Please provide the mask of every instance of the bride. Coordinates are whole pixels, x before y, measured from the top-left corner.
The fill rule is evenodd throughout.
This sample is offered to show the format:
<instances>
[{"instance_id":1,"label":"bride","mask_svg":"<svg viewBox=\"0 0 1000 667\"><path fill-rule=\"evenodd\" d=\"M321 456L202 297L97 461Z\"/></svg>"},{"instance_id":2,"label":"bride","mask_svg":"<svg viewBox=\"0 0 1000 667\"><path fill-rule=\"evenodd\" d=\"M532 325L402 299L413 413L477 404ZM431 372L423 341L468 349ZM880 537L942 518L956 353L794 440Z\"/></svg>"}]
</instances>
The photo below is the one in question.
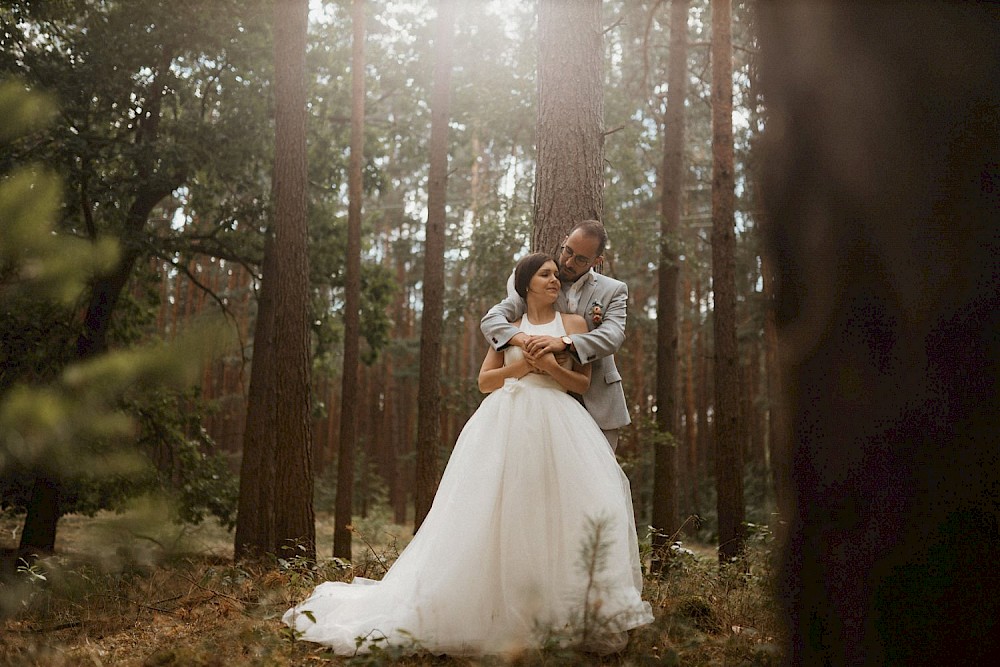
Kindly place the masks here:
<instances>
[{"instance_id":1,"label":"bride","mask_svg":"<svg viewBox=\"0 0 1000 667\"><path fill-rule=\"evenodd\" d=\"M627 630L653 621L650 606L640 598L642 584L629 484L603 434L584 407L567 392L583 393L590 383L590 369L567 358L562 364L550 353L537 358L526 357L520 348L510 347L501 352L489 349L478 376L480 390L490 392L459 435L431 508L416 535L380 582L358 577L352 583L328 582L319 585L307 599L285 613L283 620L303 639L327 645L340 655L368 652L375 645L458 655L507 654L548 645L575 645L588 650L615 651L625 647ZM527 302L526 314L516 325L526 334L558 336L588 331L582 316L557 313L553 307L560 290L557 264L548 256L537 252L522 259L514 270L514 288Z\"/></svg>"}]
</instances>

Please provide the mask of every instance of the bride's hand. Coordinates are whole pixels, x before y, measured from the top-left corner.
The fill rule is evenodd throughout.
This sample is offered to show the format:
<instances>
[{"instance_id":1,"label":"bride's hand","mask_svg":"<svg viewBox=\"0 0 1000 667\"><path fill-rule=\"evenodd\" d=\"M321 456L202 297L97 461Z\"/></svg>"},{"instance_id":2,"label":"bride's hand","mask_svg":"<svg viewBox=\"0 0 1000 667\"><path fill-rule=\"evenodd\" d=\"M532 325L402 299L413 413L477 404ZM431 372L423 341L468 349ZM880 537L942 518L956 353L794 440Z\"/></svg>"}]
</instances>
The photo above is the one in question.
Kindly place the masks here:
<instances>
[{"instance_id":1,"label":"bride's hand","mask_svg":"<svg viewBox=\"0 0 1000 667\"><path fill-rule=\"evenodd\" d=\"M511 366L514 371L514 377L518 379L530 373L535 372L532 366L526 357L516 362Z\"/></svg>"},{"instance_id":2,"label":"bride's hand","mask_svg":"<svg viewBox=\"0 0 1000 667\"><path fill-rule=\"evenodd\" d=\"M534 356L525 351L523 361L528 368L527 372L536 373L543 373L544 371L539 368L537 360Z\"/></svg>"},{"instance_id":3,"label":"bride's hand","mask_svg":"<svg viewBox=\"0 0 1000 667\"><path fill-rule=\"evenodd\" d=\"M537 370L539 372L548 374L559 365L558 361L553 353L550 352L539 355L534 361L534 366Z\"/></svg>"}]
</instances>

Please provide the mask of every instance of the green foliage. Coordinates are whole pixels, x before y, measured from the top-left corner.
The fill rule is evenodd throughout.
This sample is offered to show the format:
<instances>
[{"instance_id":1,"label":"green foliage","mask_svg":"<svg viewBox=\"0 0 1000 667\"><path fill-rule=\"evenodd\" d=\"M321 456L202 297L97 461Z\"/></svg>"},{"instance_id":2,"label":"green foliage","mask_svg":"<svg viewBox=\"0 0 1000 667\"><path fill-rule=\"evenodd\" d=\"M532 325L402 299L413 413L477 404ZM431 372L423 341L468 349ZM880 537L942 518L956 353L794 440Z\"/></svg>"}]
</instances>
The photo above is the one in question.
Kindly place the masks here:
<instances>
[{"instance_id":1,"label":"green foliage","mask_svg":"<svg viewBox=\"0 0 1000 667\"><path fill-rule=\"evenodd\" d=\"M234 528L238 492L238 480L227 457L217 451L215 444L202 425L207 415L198 390L179 391L164 387L134 397L127 405L128 412L137 416L139 428L138 447L154 465L146 487L164 494L173 500L176 517L181 522L197 525L211 515L227 528Z\"/></svg>"},{"instance_id":2,"label":"green foliage","mask_svg":"<svg viewBox=\"0 0 1000 667\"><path fill-rule=\"evenodd\" d=\"M113 420L101 422L88 418L103 396L75 396L84 368L65 378L66 386L59 388L14 384L18 380L52 377L56 371L46 364L44 355L32 353L40 341L29 339L44 323L26 336L19 331L26 309L33 314L56 311L77 301L89 278L114 262L116 249L113 243L91 244L56 234L53 223L58 207L59 185L55 176L26 165L5 174L0 182L0 294L0 310L3 314L3 367L0 391L0 470L13 463L30 464L53 457L47 443L69 441L78 432L96 437L119 432L121 425ZM4 106L14 110L37 99L15 83L5 83L0 90Z\"/></svg>"},{"instance_id":3,"label":"green foliage","mask_svg":"<svg viewBox=\"0 0 1000 667\"><path fill-rule=\"evenodd\" d=\"M182 414L176 404L170 412L162 409L172 386L190 385L203 355L212 353L210 332L204 329L169 346L140 348L116 352L68 367L55 382L41 385L14 385L0 405L0 438L9 467L0 480L6 504L24 505L32 476L41 469L66 481L60 500L63 511L90 514L105 508L122 508L128 497L156 488L167 490L177 498L179 518L197 523L209 512L232 525L236 491L233 476L224 460L206 453L211 443L198 431L199 440L186 437L171 421ZM157 471L149 462L162 459L166 451L171 463ZM139 414L137 430L133 414Z\"/></svg>"},{"instance_id":4,"label":"green foliage","mask_svg":"<svg viewBox=\"0 0 1000 667\"><path fill-rule=\"evenodd\" d=\"M35 474L42 472L62 479L60 511L92 514L103 508L122 508L129 497L156 487L176 489L180 519L198 522L209 512L231 524L235 497L235 482L223 460L204 454L205 439L191 440L172 421L185 415L176 394L172 411L162 410L173 386L191 385L202 361L227 346L225 330L205 324L171 343L119 350L81 362L68 363L73 356L67 345L74 329L55 325L81 297L89 280L115 263L117 244L106 238L94 243L60 233L53 226L59 194L56 176L25 166L8 175L0 184L0 292L0 309L6 316L2 323L4 367L0 392L0 481L4 506L24 506ZM18 86L4 85L2 104L12 109L35 98ZM157 474L140 453L152 454L154 449L171 452L171 470ZM56 337L64 349L51 357L46 355L45 339L31 338L47 329L63 334ZM200 412L185 425L200 435ZM35 326L25 325L30 316L48 317ZM129 414L141 416L139 429Z\"/></svg>"}]
</instances>

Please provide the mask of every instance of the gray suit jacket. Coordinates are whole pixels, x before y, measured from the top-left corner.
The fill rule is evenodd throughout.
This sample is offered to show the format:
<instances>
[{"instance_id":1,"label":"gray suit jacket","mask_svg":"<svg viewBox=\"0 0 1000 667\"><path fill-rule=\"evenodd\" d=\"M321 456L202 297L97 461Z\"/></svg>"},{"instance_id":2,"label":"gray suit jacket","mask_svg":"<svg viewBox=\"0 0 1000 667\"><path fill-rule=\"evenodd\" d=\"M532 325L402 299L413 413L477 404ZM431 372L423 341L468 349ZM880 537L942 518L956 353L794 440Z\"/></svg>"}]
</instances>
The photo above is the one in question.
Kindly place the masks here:
<instances>
[{"instance_id":1,"label":"gray suit jacket","mask_svg":"<svg viewBox=\"0 0 1000 667\"><path fill-rule=\"evenodd\" d=\"M580 280L587 280L581 291L576 313L584 317L590 330L587 334L572 334L573 348L580 362L592 364L592 377L590 387L582 397L584 406L603 430L617 429L631 422L622 386L622 381L613 356L624 343L628 293L626 283L592 272ZM513 295L491 308L481 320L481 329L488 342L497 350L502 350L519 330L510 323L522 317L526 305L519 296ZM565 290L556 302L556 310L569 313ZM600 304L602 321L596 325L593 317L595 304Z\"/></svg>"}]
</instances>

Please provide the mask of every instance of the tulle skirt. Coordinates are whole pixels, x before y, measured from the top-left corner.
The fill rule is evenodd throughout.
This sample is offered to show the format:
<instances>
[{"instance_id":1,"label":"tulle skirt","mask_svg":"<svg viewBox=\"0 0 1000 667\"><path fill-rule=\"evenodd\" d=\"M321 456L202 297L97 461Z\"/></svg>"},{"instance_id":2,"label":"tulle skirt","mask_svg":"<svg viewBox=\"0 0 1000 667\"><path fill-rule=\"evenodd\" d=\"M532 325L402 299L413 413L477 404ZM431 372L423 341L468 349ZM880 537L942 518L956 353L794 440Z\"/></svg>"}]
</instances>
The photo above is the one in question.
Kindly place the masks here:
<instances>
[{"instance_id":1,"label":"tulle skirt","mask_svg":"<svg viewBox=\"0 0 1000 667\"><path fill-rule=\"evenodd\" d=\"M416 535L381 581L357 578L351 583L329 582L319 585L305 601L284 613L283 621L300 632L302 639L328 645L341 655L363 653L378 645L451 654L507 654L554 644L582 644L591 649L611 651L624 647L626 630L652 621L650 606L640 598L642 583L629 483L602 433L580 402L536 376L526 376L489 395L462 431L441 480L433 505Z\"/></svg>"}]
</instances>

